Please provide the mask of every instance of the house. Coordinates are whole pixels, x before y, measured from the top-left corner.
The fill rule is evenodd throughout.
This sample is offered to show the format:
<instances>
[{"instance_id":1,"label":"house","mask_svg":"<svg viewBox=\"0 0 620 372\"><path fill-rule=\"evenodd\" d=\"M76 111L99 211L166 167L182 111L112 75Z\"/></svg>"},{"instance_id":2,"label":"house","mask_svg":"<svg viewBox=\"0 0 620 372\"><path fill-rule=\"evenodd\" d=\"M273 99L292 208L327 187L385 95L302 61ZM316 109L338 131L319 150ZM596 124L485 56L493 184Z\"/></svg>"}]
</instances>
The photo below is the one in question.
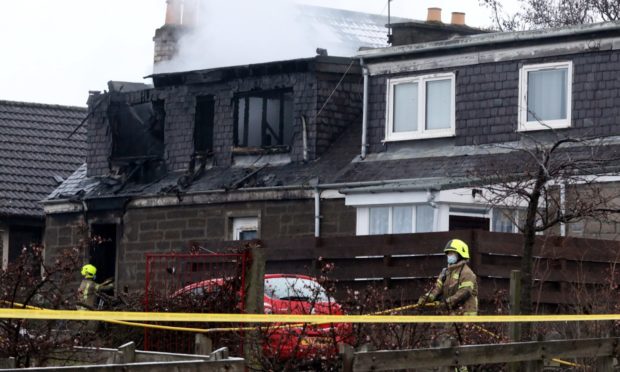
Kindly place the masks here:
<instances>
[{"instance_id":1,"label":"house","mask_svg":"<svg viewBox=\"0 0 620 372\"><path fill-rule=\"evenodd\" d=\"M43 238L45 218L41 201L47 196L84 162L86 153L86 129L80 125L86 116L86 108L8 101L0 101L0 249L3 268L21 254L22 249L33 244L41 244Z\"/></svg>"},{"instance_id":2,"label":"house","mask_svg":"<svg viewBox=\"0 0 620 372\"><path fill-rule=\"evenodd\" d=\"M607 166L617 163L620 128L620 84L616 78L620 72L620 24L602 23L547 30L479 34L451 39L362 51L358 55L367 74L368 93L365 97L361 161L353 161L334 181L341 184L366 183L365 187L343 187L340 191L346 195L346 205L357 209L356 233L361 235L439 231L473 228L504 232L515 232L520 210L506 211L499 205L491 206L480 195L481 190L467 184L480 176L496 174L516 174L524 169L524 150L535 141L541 142L563 137L576 139L593 136L605 140L599 149L580 147L580 151L606 151ZM561 228L560 234L615 239L620 231L613 220L606 223L581 221ZM618 166L592 172L592 176L605 176L603 187L617 194ZM558 185L559 194L565 191Z\"/></svg>"},{"instance_id":3,"label":"house","mask_svg":"<svg viewBox=\"0 0 620 372\"><path fill-rule=\"evenodd\" d=\"M88 225L92 234L103 237L102 244L85 253L85 259L99 267L100 277L116 277L118 283L136 288L143 285L145 252L187 250L190 241L308 236L348 235L355 231L355 210L344 206L342 196L325 188L358 153L362 110L363 80L357 59L330 56L320 49L316 56L280 61L179 72L158 73L152 76L154 87L134 83L110 82L107 93L90 93L87 162L51 194L45 203L48 227L45 238L46 248L52 252L77 245L79 225ZM349 35L339 43L361 43L360 38L366 37L369 46L387 45L386 19L353 12L307 8L309 18L320 18ZM175 44L188 27L175 16L175 1L170 1L166 25L156 32L155 62L159 63L175 57Z\"/></svg>"}]
</instances>

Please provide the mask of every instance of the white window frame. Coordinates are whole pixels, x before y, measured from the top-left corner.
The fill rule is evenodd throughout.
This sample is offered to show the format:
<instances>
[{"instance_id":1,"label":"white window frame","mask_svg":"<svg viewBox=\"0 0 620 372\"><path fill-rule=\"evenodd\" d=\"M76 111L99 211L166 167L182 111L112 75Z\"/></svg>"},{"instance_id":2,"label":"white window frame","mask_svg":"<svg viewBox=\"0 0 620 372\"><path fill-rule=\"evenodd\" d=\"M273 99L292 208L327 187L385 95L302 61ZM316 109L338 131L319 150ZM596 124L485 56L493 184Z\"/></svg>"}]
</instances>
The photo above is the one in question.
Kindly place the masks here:
<instances>
[{"instance_id":1,"label":"white window frame","mask_svg":"<svg viewBox=\"0 0 620 372\"><path fill-rule=\"evenodd\" d=\"M520 69L519 76L519 90L518 131L526 131L545 130L567 128L571 126L572 98L572 84L573 66L572 61L566 61L562 62L545 63L541 64L525 65ZM566 105L567 115L566 119L552 120L547 120L542 123L535 121L527 121L528 114L527 99L527 91L528 73L543 70L551 70L554 69L567 69L567 100Z\"/></svg>"},{"instance_id":2,"label":"white window frame","mask_svg":"<svg viewBox=\"0 0 620 372\"><path fill-rule=\"evenodd\" d=\"M258 217L232 217L232 240L240 240L241 232L252 231L257 231L257 237L260 236L258 228Z\"/></svg>"},{"instance_id":3,"label":"white window frame","mask_svg":"<svg viewBox=\"0 0 620 372\"><path fill-rule=\"evenodd\" d=\"M376 205L360 207L356 208L357 210L356 235L370 235L370 208L380 208L385 207L389 208L388 215L388 230L386 234L394 234L393 229L393 215L395 207L412 207L412 220L411 233L417 233L416 229L417 215L417 206L427 205L429 204L392 204L388 205ZM433 213L433 227L431 232L436 231L436 221L437 217L436 213Z\"/></svg>"},{"instance_id":4,"label":"white window frame","mask_svg":"<svg viewBox=\"0 0 620 372\"><path fill-rule=\"evenodd\" d=\"M446 137L453 137L455 134L455 73L441 73L412 77L394 78L388 80L386 103L387 101L386 120L386 130L385 141L396 141L431 138ZM450 78L451 86L451 97L450 128L430 130L425 129L426 125L426 83L430 81L446 80ZM393 106L394 98L394 90L397 85L407 83L418 83L418 131L394 132L393 127L394 110Z\"/></svg>"}]
</instances>

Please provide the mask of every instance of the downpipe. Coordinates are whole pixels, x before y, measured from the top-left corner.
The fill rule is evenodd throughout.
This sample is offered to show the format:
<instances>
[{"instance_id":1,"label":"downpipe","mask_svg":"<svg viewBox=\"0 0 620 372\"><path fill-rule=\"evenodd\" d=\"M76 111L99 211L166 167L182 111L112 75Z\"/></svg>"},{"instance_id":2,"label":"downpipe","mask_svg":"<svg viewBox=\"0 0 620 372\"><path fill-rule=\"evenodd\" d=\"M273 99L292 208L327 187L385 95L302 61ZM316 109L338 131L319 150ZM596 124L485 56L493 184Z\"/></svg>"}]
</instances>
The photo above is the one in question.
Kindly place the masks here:
<instances>
[{"instance_id":1,"label":"downpipe","mask_svg":"<svg viewBox=\"0 0 620 372\"><path fill-rule=\"evenodd\" d=\"M367 154L367 125L368 117L367 113L368 101L368 95L369 73L368 68L364 64L363 58L360 58L360 63L363 73L363 91L362 124L362 128L361 151L360 156L363 161Z\"/></svg>"}]
</instances>

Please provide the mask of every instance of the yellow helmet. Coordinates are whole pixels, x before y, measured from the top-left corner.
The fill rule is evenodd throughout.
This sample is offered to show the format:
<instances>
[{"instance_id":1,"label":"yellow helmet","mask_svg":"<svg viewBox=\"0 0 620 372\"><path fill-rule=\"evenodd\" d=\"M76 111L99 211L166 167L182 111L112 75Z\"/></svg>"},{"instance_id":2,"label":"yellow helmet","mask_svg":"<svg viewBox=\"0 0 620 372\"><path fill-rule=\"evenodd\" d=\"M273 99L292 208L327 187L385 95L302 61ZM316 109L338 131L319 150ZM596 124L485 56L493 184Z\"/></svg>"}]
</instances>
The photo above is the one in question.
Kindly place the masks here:
<instances>
[{"instance_id":1,"label":"yellow helmet","mask_svg":"<svg viewBox=\"0 0 620 372\"><path fill-rule=\"evenodd\" d=\"M449 241L448 242L444 248L444 252L448 252L451 251L455 252L465 259L469 259L470 258L468 245L463 241L459 239L453 239Z\"/></svg>"},{"instance_id":2,"label":"yellow helmet","mask_svg":"<svg viewBox=\"0 0 620 372\"><path fill-rule=\"evenodd\" d=\"M81 272L82 276L86 278L91 278L91 280L95 276L97 271L96 267L90 264L87 264L82 267Z\"/></svg>"}]
</instances>

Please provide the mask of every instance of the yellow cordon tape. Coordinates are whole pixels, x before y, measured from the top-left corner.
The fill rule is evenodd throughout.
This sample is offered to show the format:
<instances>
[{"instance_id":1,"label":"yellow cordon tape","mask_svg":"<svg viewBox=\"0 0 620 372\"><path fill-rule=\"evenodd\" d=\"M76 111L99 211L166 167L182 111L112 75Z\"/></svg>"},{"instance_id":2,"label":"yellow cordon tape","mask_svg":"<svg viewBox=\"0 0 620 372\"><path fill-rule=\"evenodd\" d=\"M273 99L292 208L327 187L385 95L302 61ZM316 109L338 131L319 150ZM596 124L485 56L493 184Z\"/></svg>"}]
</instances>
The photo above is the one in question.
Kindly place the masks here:
<instances>
[{"instance_id":1,"label":"yellow cordon tape","mask_svg":"<svg viewBox=\"0 0 620 372\"><path fill-rule=\"evenodd\" d=\"M237 327L204 329L200 328L180 327L155 325L151 324L129 322L121 320L105 319L97 319L116 324L155 329L192 332L201 333L208 333L230 331L237 331L256 330L261 327ZM25 309L15 309L19 311L39 311L48 312L52 311L59 312L77 312L84 313L84 311L51 310L17 303L13 303L12 306L20 306ZM419 307L420 305L415 304L387 310L376 312L370 315L355 316L358 317L376 317L381 314L391 313ZM576 367L584 367L581 365L554 358L553 357L552 361L565 365ZM76 319L58 318L47 318L11 317L5 317L8 318L31 319L55 319L74 320ZM501 338L501 337L479 326L475 325L475 327L496 338ZM298 324L292 324L276 326L278 328L300 326L307 323L302 323ZM310 324L322 324L316 322L316 315L311 315L314 321ZM12 309L0 309L0 315L5 310L14 310ZM219 315L240 315L238 314L216 314ZM134 314L136 313L123 312L123 313ZM11 304L3 300L3 303ZM105 312L108 313L118 313L116 312ZM367 323L365 322L355 322L358 323ZM172 313L176 315L181 313ZM608 321L613 319L604 319ZM210 314L201 314L204 315L212 315Z\"/></svg>"},{"instance_id":2,"label":"yellow cordon tape","mask_svg":"<svg viewBox=\"0 0 620 372\"><path fill-rule=\"evenodd\" d=\"M66 310L0 309L0 318L11 319L35 319L120 321L177 322L250 323L379 323L489 323L551 322L576 321L601 321L620 320L620 314L559 315L482 315L474 316L452 315L439 316L419 315L312 315L290 314L241 314L185 313L124 312L102 311Z\"/></svg>"}]
</instances>

